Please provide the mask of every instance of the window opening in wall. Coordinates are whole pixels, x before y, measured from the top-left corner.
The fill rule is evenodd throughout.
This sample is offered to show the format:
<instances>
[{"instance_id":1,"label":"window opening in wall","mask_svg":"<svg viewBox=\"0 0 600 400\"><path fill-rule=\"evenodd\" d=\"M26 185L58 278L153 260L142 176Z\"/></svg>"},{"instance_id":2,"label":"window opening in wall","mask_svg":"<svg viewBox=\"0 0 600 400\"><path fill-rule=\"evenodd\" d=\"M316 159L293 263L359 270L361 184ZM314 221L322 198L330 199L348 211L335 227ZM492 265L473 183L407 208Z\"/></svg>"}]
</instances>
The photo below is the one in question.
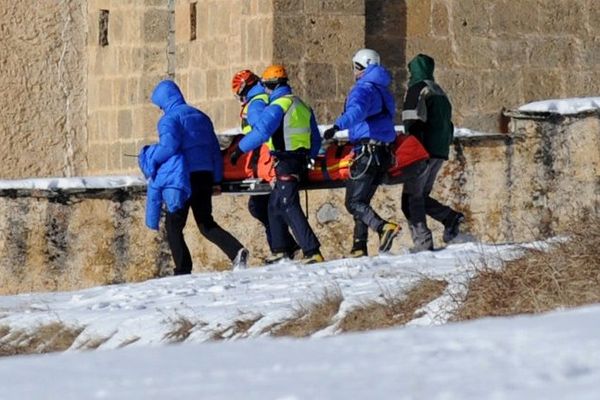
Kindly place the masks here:
<instances>
[{"instance_id":1,"label":"window opening in wall","mask_svg":"<svg viewBox=\"0 0 600 400\"><path fill-rule=\"evenodd\" d=\"M99 19L99 45L103 47L108 46L109 42L108 41L108 30L109 14L109 10L100 10Z\"/></svg>"},{"instance_id":2,"label":"window opening in wall","mask_svg":"<svg viewBox=\"0 0 600 400\"><path fill-rule=\"evenodd\" d=\"M192 41L196 40L197 36L197 4L198 3L194 2L190 4L190 41Z\"/></svg>"}]
</instances>

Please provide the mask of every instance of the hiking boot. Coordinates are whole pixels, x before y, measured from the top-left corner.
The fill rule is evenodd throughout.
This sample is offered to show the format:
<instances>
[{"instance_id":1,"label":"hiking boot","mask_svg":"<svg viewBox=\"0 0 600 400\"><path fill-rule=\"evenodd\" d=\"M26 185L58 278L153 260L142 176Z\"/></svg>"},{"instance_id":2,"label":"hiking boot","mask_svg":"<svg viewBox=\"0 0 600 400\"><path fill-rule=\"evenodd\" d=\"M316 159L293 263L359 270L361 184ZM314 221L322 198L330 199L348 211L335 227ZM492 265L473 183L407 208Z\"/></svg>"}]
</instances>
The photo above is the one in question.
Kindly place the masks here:
<instances>
[{"instance_id":1,"label":"hiking boot","mask_svg":"<svg viewBox=\"0 0 600 400\"><path fill-rule=\"evenodd\" d=\"M393 241L400 232L401 228L398 224L391 222L386 222L381 228L379 232L380 244L379 248L379 252L385 252L389 251L392 246Z\"/></svg>"},{"instance_id":2,"label":"hiking boot","mask_svg":"<svg viewBox=\"0 0 600 400\"><path fill-rule=\"evenodd\" d=\"M302 260L303 265L304 264L312 264L319 263L324 261L324 258L319 251L318 251L313 254L309 256L305 256Z\"/></svg>"},{"instance_id":3,"label":"hiking boot","mask_svg":"<svg viewBox=\"0 0 600 400\"><path fill-rule=\"evenodd\" d=\"M355 240L352 248L350 252L350 257L353 258L357 258L365 256L367 256L367 245L366 241L360 240Z\"/></svg>"},{"instance_id":4,"label":"hiking boot","mask_svg":"<svg viewBox=\"0 0 600 400\"><path fill-rule=\"evenodd\" d=\"M413 240L414 247L410 249L410 252L413 253L424 251L429 251L433 250L433 243L432 234L425 223L420 222L415 225L410 226L412 240Z\"/></svg>"},{"instance_id":5,"label":"hiking boot","mask_svg":"<svg viewBox=\"0 0 600 400\"><path fill-rule=\"evenodd\" d=\"M364 249L359 248L357 249L352 249L349 255L352 258L357 258L367 256L367 251Z\"/></svg>"},{"instance_id":6,"label":"hiking boot","mask_svg":"<svg viewBox=\"0 0 600 400\"><path fill-rule=\"evenodd\" d=\"M458 236L460 232L460 224L464 222L465 218L464 214L457 212L454 216L445 226L443 234L443 241L446 243L450 242Z\"/></svg>"},{"instance_id":7,"label":"hiking boot","mask_svg":"<svg viewBox=\"0 0 600 400\"><path fill-rule=\"evenodd\" d=\"M288 254L285 252L275 252L277 253L273 253L267 257L264 260L266 264L273 264L281 261L288 260L289 260Z\"/></svg>"},{"instance_id":8,"label":"hiking boot","mask_svg":"<svg viewBox=\"0 0 600 400\"><path fill-rule=\"evenodd\" d=\"M291 261L292 260L296 257L297 253L301 250L301 247L297 244L295 244L292 249L285 252L287 259L288 257Z\"/></svg>"},{"instance_id":9,"label":"hiking boot","mask_svg":"<svg viewBox=\"0 0 600 400\"><path fill-rule=\"evenodd\" d=\"M249 254L249 251L245 248L241 248L232 262L232 270L246 269L247 267L247 262Z\"/></svg>"}]
</instances>

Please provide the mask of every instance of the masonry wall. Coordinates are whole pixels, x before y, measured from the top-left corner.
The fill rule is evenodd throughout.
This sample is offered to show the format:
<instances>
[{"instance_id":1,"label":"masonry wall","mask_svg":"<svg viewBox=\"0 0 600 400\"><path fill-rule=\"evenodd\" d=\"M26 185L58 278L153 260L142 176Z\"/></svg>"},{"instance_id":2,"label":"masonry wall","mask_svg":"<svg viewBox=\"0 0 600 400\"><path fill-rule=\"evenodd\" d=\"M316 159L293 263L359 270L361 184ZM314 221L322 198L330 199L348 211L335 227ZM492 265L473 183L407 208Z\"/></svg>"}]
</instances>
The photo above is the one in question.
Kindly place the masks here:
<instances>
[{"instance_id":1,"label":"masonry wall","mask_svg":"<svg viewBox=\"0 0 600 400\"><path fill-rule=\"evenodd\" d=\"M590 0L408 0L401 1L367 0L367 11L382 8L394 16L407 15L405 24L385 23L395 17L386 17L382 26L375 21L371 24L380 27L367 30L367 43L382 52L385 61L401 76L401 68L415 55L422 52L432 55L437 63L436 77L454 101L456 125L486 132L506 132L506 125L500 114L503 108L512 109L529 102L542 99L588 96L597 96L600 91L600 10L596 1ZM404 89L397 86L397 98L402 98Z\"/></svg>"},{"instance_id":2,"label":"masonry wall","mask_svg":"<svg viewBox=\"0 0 600 400\"><path fill-rule=\"evenodd\" d=\"M175 37L176 59L175 80L180 86L188 102L200 108L210 116L217 130L222 131L239 126L240 103L234 98L231 88L231 80L234 73L242 69L251 69L260 75L266 66L271 63L273 52L273 9L272 0L177 0L175 8Z\"/></svg>"},{"instance_id":3,"label":"masonry wall","mask_svg":"<svg viewBox=\"0 0 600 400\"><path fill-rule=\"evenodd\" d=\"M118 173L138 173L137 159L127 155L136 155L143 144L156 139L156 123L160 115L159 110L149 102L153 87L161 80L169 76L173 67L168 54L170 9L168 1L154 1L88 0L86 24L88 30L86 47L89 60L87 71L88 115L87 126L89 139L87 145L88 168L85 173L91 175ZM101 22L102 14L107 21L103 31Z\"/></svg>"},{"instance_id":4,"label":"masonry wall","mask_svg":"<svg viewBox=\"0 0 600 400\"><path fill-rule=\"evenodd\" d=\"M11 2L5 1L0 9L0 86L2 93L0 97L0 134L3 142L0 148L0 179L19 178L29 176L64 176L83 173L86 169L86 87L85 74L87 62L84 24L86 9L85 2L68 2L48 1L44 2L24 1Z\"/></svg>"}]
</instances>

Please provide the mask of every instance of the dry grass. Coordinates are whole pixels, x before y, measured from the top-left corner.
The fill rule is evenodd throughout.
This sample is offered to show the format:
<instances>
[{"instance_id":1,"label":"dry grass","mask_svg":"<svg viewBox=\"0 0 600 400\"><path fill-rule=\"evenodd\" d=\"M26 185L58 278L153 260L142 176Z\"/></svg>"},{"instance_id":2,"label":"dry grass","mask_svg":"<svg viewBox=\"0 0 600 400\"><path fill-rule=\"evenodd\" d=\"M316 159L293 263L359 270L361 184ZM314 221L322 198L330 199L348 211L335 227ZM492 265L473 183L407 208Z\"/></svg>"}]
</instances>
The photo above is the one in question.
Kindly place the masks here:
<instances>
[{"instance_id":1,"label":"dry grass","mask_svg":"<svg viewBox=\"0 0 600 400\"><path fill-rule=\"evenodd\" d=\"M258 315L246 318L242 318L235 321L233 325L226 328L214 331L211 336L211 340L225 340L230 339L235 337L240 338L244 338L248 336L248 330L258 321L264 317L260 314Z\"/></svg>"},{"instance_id":2,"label":"dry grass","mask_svg":"<svg viewBox=\"0 0 600 400\"><path fill-rule=\"evenodd\" d=\"M563 307L571 307L600 302L600 216L588 216L587 222L574 225L570 230L568 242L555 244L549 251L527 250L525 257L507 263L499 270L483 267L469 285L466 297L454 316L453 320L466 320L489 316L499 316L542 312Z\"/></svg>"},{"instance_id":3,"label":"dry grass","mask_svg":"<svg viewBox=\"0 0 600 400\"><path fill-rule=\"evenodd\" d=\"M445 281L424 278L417 283L408 293L394 294L388 292L383 294L383 302L371 301L364 304L349 311L340 322L338 326L340 330L344 332L355 331L362 331L385 328L397 325L403 325L417 317L416 311L441 295L449 283Z\"/></svg>"},{"instance_id":4,"label":"dry grass","mask_svg":"<svg viewBox=\"0 0 600 400\"><path fill-rule=\"evenodd\" d=\"M194 328L196 328L198 325L203 326L207 324L200 321L193 321L183 316L179 316L175 319L170 319L173 329L164 336L164 339L171 343L180 343L186 340L191 334Z\"/></svg>"},{"instance_id":5,"label":"dry grass","mask_svg":"<svg viewBox=\"0 0 600 400\"><path fill-rule=\"evenodd\" d=\"M331 325L333 317L338 313L343 297L339 287L332 289L328 289L313 302L309 304L300 304L295 310L293 316L283 322L273 325L266 329L273 336L280 337L284 336L299 337L306 337Z\"/></svg>"},{"instance_id":6,"label":"dry grass","mask_svg":"<svg viewBox=\"0 0 600 400\"><path fill-rule=\"evenodd\" d=\"M34 332L18 331L13 331L6 327L1 328L0 356L9 356L27 354L37 354L64 351L68 349L83 330L83 328L68 326L58 322L48 324L39 326Z\"/></svg>"}]
</instances>

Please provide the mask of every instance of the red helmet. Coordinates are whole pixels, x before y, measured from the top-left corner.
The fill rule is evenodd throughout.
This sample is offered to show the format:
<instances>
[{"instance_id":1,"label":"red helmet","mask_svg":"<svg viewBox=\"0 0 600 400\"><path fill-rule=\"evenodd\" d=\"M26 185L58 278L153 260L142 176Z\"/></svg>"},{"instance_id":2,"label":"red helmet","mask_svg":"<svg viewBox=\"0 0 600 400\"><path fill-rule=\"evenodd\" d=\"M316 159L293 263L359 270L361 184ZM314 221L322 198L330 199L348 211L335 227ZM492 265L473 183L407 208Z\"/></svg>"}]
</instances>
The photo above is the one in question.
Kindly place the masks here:
<instances>
[{"instance_id":1,"label":"red helmet","mask_svg":"<svg viewBox=\"0 0 600 400\"><path fill-rule=\"evenodd\" d=\"M249 88L253 86L259 82L260 78L250 70L242 70L233 75L232 81L232 90L236 96L241 96L245 89Z\"/></svg>"}]
</instances>

